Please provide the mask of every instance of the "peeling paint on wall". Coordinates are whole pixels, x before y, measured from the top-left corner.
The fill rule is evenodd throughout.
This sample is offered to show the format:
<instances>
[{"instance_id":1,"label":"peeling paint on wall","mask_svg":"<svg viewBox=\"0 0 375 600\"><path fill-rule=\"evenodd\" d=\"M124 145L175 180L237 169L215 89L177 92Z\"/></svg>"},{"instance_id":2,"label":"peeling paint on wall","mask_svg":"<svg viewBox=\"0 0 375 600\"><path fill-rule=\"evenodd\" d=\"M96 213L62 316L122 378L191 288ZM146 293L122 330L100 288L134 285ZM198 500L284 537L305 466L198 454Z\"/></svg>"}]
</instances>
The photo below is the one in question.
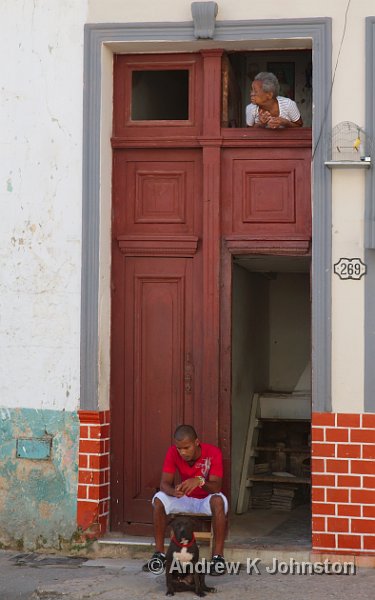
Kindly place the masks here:
<instances>
[{"instance_id":1,"label":"peeling paint on wall","mask_svg":"<svg viewBox=\"0 0 375 600\"><path fill-rule=\"evenodd\" d=\"M79 405L80 383L79 364L80 334L82 147L83 39L88 0L61 0L47 3L18 0L5 0L6 9L2 11L0 45L3 56L12 56L8 68L3 70L0 93L2 106L1 153L0 169L2 180L0 191L1 218L0 223L0 360L5 377L1 381L0 397L3 404L13 408L20 407L76 411ZM67 383L72 387L67 396Z\"/></svg>"},{"instance_id":2,"label":"peeling paint on wall","mask_svg":"<svg viewBox=\"0 0 375 600\"><path fill-rule=\"evenodd\" d=\"M62 411L0 408L0 544L7 546L18 546L28 550L40 547L41 539L45 547L59 548L62 540L69 540L76 529L76 516L79 424L77 413ZM17 439L41 439L51 437L51 454L49 460L37 460L17 457Z\"/></svg>"}]
</instances>

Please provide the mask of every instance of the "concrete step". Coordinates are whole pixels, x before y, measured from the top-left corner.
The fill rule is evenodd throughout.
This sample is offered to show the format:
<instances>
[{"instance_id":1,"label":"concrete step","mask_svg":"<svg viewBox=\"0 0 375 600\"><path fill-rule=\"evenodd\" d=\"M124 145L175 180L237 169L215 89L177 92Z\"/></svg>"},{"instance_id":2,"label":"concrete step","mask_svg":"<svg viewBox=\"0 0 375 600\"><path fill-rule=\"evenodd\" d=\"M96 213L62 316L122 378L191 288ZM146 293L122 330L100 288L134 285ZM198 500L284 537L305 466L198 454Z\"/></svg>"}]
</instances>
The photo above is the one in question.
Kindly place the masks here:
<instances>
[{"instance_id":1,"label":"concrete step","mask_svg":"<svg viewBox=\"0 0 375 600\"><path fill-rule=\"evenodd\" d=\"M248 560L259 558L263 564L272 564L274 557L280 561L288 561L291 557L298 561L308 561L310 557L311 548L307 547L301 547L290 545L269 547L265 548L264 545L258 546L253 543L251 545L247 544L231 543L230 538L225 545L225 560L232 562L240 562L246 565ZM90 554L98 558L143 558L146 560L151 556L154 550L154 544L152 538L133 536L125 536L109 534L94 543ZM210 553L208 544L200 543L200 557L210 560ZM169 542L166 538L165 543L167 549Z\"/></svg>"}]
</instances>

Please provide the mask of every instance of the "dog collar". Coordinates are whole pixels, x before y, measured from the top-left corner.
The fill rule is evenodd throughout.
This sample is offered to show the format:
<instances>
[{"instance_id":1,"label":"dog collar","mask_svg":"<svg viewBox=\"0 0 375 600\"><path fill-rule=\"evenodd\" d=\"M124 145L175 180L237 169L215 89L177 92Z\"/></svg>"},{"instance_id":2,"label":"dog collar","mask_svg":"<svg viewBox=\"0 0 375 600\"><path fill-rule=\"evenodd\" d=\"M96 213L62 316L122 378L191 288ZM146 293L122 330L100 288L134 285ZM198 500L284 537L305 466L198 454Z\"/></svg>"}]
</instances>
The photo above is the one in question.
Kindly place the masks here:
<instances>
[{"instance_id":1,"label":"dog collar","mask_svg":"<svg viewBox=\"0 0 375 600\"><path fill-rule=\"evenodd\" d=\"M182 548L186 548L190 547L197 542L196 541L194 534L191 540L187 543L182 543L177 540L175 536L173 536L171 541L178 546Z\"/></svg>"}]
</instances>

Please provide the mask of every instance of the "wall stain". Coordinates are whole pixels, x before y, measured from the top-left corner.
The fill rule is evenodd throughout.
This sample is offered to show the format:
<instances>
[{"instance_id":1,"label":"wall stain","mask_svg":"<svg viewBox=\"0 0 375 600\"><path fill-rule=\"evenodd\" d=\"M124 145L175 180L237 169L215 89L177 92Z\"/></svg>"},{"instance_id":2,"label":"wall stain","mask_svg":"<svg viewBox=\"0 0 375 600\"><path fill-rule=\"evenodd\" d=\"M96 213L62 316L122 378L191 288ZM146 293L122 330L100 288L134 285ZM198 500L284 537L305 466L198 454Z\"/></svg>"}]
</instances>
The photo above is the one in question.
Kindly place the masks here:
<instances>
[{"instance_id":1,"label":"wall stain","mask_svg":"<svg viewBox=\"0 0 375 600\"><path fill-rule=\"evenodd\" d=\"M38 548L43 539L43 546L51 548L60 548L62 539L70 539L76 530L76 515L78 463L79 420L76 412L29 409L15 409L1 408L0 413L0 468L1 472L0 483L0 543L5 547L13 547L16 540L22 540L23 548L30 550ZM47 431L52 437L51 460L33 460L16 458L16 441L18 437L42 438Z\"/></svg>"}]
</instances>

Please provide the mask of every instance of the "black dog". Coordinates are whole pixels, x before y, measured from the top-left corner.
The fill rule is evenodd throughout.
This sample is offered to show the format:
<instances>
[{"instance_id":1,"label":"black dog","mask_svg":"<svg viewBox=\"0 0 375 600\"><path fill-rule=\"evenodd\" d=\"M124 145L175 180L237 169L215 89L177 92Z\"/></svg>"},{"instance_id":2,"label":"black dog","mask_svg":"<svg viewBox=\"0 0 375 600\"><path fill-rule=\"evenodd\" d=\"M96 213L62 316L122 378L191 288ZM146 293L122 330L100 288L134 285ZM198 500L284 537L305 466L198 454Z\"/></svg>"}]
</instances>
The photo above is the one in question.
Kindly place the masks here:
<instances>
[{"instance_id":1,"label":"black dog","mask_svg":"<svg viewBox=\"0 0 375 600\"><path fill-rule=\"evenodd\" d=\"M177 517L172 524L173 535L166 556L166 562L165 566L166 572L167 596L173 596L175 592L184 591L194 591L197 596L201 597L206 596L206 592L216 592L215 588L206 586L204 573L197 572L196 565L199 559L199 549L195 540L193 529L193 521L188 517Z\"/></svg>"}]
</instances>

